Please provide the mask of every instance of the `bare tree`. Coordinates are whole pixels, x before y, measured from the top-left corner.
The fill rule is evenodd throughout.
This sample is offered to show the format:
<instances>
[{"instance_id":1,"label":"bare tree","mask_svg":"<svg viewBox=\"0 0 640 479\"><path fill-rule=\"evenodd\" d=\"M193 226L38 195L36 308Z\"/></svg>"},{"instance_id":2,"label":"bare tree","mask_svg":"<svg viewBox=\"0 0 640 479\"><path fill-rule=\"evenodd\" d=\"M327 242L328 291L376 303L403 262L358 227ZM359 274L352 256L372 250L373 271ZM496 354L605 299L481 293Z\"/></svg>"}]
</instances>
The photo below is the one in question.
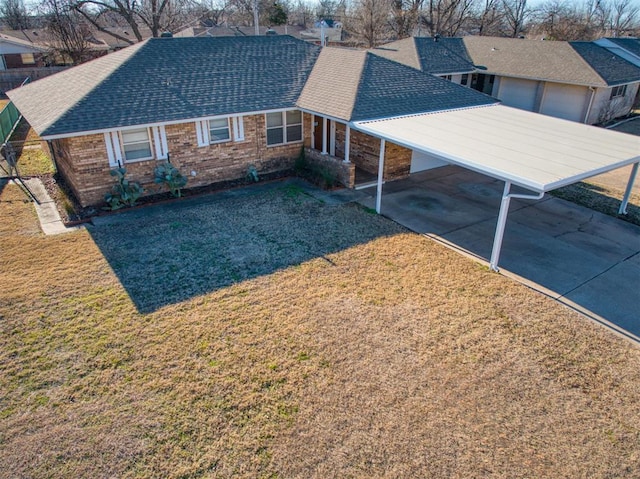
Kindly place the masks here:
<instances>
[{"instance_id":1,"label":"bare tree","mask_svg":"<svg viewBox=\"0 0 640 479\"><path fill-rule=\"evenodd\" d=\"M145 26L150 30L153 37L157 37L165 31L170 31L185 23L186 18L183 14L186 9L188 0L74 0L74 9L97 29L128 43L134 43L130 40L107 29L102 20L109 15L114 15L122 19L130 28L137 41L142 41L141 26Z\"/></svg>"},{"instance_id":2,"label":"bare tree","mask_svg":"<svg viewBox=\"0 0 640 479\"><path fill-rule=\"evenodd\" d=\"M376 46L384 42L388 36L388 25L390 10L390 5L389 0L358 0L354 10L350 18L348 27L358 42L369 48Z\"/></svg>"},{"instance_id":3,"label":"bare tree","mask_svg":"<svg viewBox=\"0 0 640 479\"><path fill-rule=\"evenodd\" d=\"M333 20L337 13L339 2L332 0L319 0L316 9L315 13L318 20Z\"/></svg>"},{"instance_id":4,"label":"bare tree","mask_svg":"<svg viewBox=\"0 0 640 479\"><path fill-rule=\"evenodd\" d=\"M313 11L311 7L306 1L302 0L298 0L296 4L290 8L289 23L295 25L306 26L310 24L313 19L314 15Z\"/></svg>"},{"instance_id":5,"label":"bare tree","mask_svg":"<svg viewBox=\"0 0 640 479\"><path fill-rule=\"evenodd\" d=\"M609 26L610 34L615 37L620 36L630 29L636 24L640 10L640 6L630 0L612 0L610 3L610 13Z\"/></svg>"},{"instance_id":6,"label":"bare tree","mask_svg":"<svg viewBox=\"0 0 640 479\"><path fill-rule=\"evenodd\" d=\"M26 29L30 27L30 20L23 0L2 0L0 3L0 15L9 27L14 30Z\"/></svg>"},{"instance_id":7,"label":"bare tree","mask_svg":"<svg viewBox=\"0 0 640 479\"><path fill-rule=\"evenodd\" d=\"M397 38L406 38L411 36L419 20L420 12L424 0L391 0L391 28Z\"/></svg>"},{"instance_id":8,"label":"bare tree","mask_svg":"<svg viewBox=\"0 0 640 479\"><path fill-rule=\"evenodd\" d=\"M474 24L478 35L482 36L485 35L494 36L499 34L499 29L501 25L503 14L499 0L482 0L482 2L476 4L476 11L475 16L471 19L471 23Z\"/></svg>"},{"instance_id":9,"label":"bare tree","mask_svg":"<svg viewBox=\"0 0 640 479\"><path fill-rule=\"evenodd\" d=\"M68 0L44 0L40 5L40 10L43 14L45 29L47 33L49 45L53 55L62 57L65 61L70 59L73 64L81 63L91 57L91 45L87 40L91 35L91 29L83 18L73 7Z\"/></svg>"},{"instance_id":10,"label":"bare tree","mask_svg":"<svg viewBox=\"0 0 640 479\"><path fill-rule=\"evenodd\" d=\"M463 25L468 19L472 10L473 0L425 0L425 5L421 19L431 36L440 35L451 37L456 36Z\"/></svg>"},{"instance_id":11,"label":"bare tree","mask_svg":"<svg viewBox=\"0 0 640 479\"><path fill-rule=\"evenodd\" d=\"M522 31L526 20L530 13L529 9L527 7L527 0L502 0L502 4L504 12L504 17L507 29L506 34L511 37L514 38L518 37Z\"/></svg>"}]
</instances>

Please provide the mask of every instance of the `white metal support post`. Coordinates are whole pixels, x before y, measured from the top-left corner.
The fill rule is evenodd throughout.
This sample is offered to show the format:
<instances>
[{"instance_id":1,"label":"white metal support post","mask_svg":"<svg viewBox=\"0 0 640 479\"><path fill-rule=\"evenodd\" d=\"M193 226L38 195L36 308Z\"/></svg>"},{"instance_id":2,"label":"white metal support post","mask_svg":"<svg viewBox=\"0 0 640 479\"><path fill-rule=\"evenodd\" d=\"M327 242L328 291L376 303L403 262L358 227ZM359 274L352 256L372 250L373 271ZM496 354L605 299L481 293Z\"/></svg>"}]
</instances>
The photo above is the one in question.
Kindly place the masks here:
<instances>
[{"instance_id":1,"label":"white metal support post","mask_svg":"<svg viewBox=\"0 0 640 479\"><path fill-rule=\"evenodd\" d=\"M491 256L490 265L490 269L497 272L498 270L497 264L498 264L503 239L505 226L511 199L509 195L510 191L511 183L507 180L505 183L500 210L498 217Z\"/></svg>"},{"instance_id":2,"label":"white metal support post","mask_svg":"<svg viewBox=\"0 0 640 479\"><path fill-rule=\"evenodd\" d=\"M322 134L322 150L321 154L323 155L327 155L328 154L327 147L327 117L323 117L322 119L323 123Z\"/></svg>"},{"instance_id":3,"label":"white metal support post","mask_svg":"<svg viewBox=\"0 0 640 479\"><path fill-rule=\"evenodd\" d=\"M345 131L344 159L345 164L350 162L350 127L347 123Z\"/></svg>"},{"instance_id":4,"label":"white metal support post","mask_svg":"<svg viewBox=\"0 0 640 479\"><path fill-rule=\"evenodd\" d=\"M382 184L383 185L384 160L386 143L385 139L381 139L380 144L379 164L378 171L377 193L376 200L376 211L379 215L381 211Z\"/></svg>"},{"instance_id":5,"label":"white metal support post","mask_svg":"<svg viewBox=\"0 0 640 479\"><path fill-rule=\"evenodd\" d=\"M496 272L499 271L498 265L503 239L511 198L531 199L534 200L541 199L544 195L544 191L536 195L510 194L511 182L506 180L505 183L500 210L498 217L491 256L490 263L490 269Z\"/></svg>"},{"instance_id":6,"label":"white metal support post","mask_svg":"<svg viewBox=\"0 0 640 479\"><path fill-rule=\"evenodd\" d=\"M618 214L622 214L627 215L627 207L630 195L637 175L638 170L639 162L633 164L631 173L628 182L622 202L619 209Z\"/></svg>"}]
</instances>

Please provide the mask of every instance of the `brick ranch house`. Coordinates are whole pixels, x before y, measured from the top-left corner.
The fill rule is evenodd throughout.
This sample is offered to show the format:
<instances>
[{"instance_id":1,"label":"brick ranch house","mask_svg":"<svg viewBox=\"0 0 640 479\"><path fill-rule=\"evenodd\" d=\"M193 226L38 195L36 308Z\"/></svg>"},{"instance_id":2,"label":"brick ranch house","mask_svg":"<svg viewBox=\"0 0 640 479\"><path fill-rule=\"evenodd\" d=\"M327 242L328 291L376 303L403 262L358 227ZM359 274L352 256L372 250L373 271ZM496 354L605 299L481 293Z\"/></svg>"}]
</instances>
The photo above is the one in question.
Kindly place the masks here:
<instances>
[{"instance_id":1,"label":"brick ranch house","mask_svg":"<svg viewBox=\"0 0 640 479\"><path fill-rule=\"evenodd\" d=\"M488 96L367 52L316 46L288 36L259 37L181 38L154 38L9 92L8 96L39 135L48 142L58 169L83 207L101 203L114 182L109 170L123 164L131 178L153 193L153 168L170 156L170 162L189 178L189 188L245 177L251 165L261 174L292 169L304 146L308 157L332 169L341 183L353 188L359 173L377 174L380 141L355 130L352 122L493 104L497 101ZM387 142L384 173L386 179L407 176L411 170L412 150Z\"/></svg>"}]
</instances>

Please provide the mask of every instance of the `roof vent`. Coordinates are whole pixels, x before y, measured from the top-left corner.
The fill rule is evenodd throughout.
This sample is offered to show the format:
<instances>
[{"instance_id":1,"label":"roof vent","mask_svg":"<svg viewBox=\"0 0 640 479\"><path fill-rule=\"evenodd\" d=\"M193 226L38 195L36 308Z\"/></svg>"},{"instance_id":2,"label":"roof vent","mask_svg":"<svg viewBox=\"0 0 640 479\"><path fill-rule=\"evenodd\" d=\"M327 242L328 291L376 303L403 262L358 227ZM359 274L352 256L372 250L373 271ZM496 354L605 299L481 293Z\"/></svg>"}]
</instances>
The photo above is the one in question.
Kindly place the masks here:
<instances>
[{"instance_id":1,"label":"roof vent","mask_svg":"<svg viewBox=\"0 0 640 479\"><path fill-rule=\"evenodd\" d=\"M173 36L174 35L170 32L166 31L167 32L162 32L160 36L162 38L172 38Z\"/></svg>"},{"instance_id":2,"label":"roof vent","mask_svg":"<svg viewBox=\"0 0 640 479\"><path fill-rule=\"evenodd\" d=\"M436 33L433 37L433 41L436 42L438 42L440 38L440 34L438 33Z\"/></svg>"}]
</instances>

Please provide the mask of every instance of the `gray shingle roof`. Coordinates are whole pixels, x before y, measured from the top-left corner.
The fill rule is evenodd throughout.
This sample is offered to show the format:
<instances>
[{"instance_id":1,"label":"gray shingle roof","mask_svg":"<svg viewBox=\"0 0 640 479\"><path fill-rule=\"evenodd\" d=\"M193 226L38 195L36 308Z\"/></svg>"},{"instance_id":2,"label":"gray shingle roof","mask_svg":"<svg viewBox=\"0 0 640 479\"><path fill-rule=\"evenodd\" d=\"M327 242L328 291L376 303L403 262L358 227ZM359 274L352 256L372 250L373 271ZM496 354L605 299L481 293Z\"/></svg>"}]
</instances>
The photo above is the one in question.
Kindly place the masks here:
<instances>
[{"instance_id":1,"label":"gray shingle roof","mask_svg":"<svg viewBox=\"0 0 640 479\"><path fill-rule=\"evenodd\" d=\"M112 54L12 91L8 95L38 133L43 136L50 136L136 125L184 120L209 116L293 107L320 51L319 47L287 36L262 37L185 38L154 38Z\"/></svg>"},{"instance_id":2,"label":"gray shingle roof","mask_svg":"<svg viewBox=\"0 0 640 479\"><path fill-rule=\"evenodd\" d=\"M473 62L469 56L467 51L461 38L440 38L436 41L430 37L417 37L414 39L421 66L423 71L434 74L461 73L466 73L473 72L475 68Z\"/></svg>"},{"instance_id":3,"label":"gray shingle roof","mask_svg":"<svg viewBox=\"0 0 640 479\"><path fill-rule=\"evenodd\" d=\"M490 104L495 103L495 99L471 89L447 81L369 52L326 47L321 53L297 104L301 108L346 121L355 121L376 119Z\"/></svg>"},{"instance_id":4,"label":"gray shingle roof","mask_svg":"<svg viewBox=\"0 0 640 479\"><path fill-rule=\"evenodd\" d=\"M580 55L606 82L609 86L613 86L631 82L640 81L640 69L619 56L596 44L591 42L570 42L571 45Z\"/></svg>"},{"instance_id":5,"label":"gray shingle roof","mask_svg":"<svg viewBox=\"0 0 640 479\"><path fill-rule=\"evenodd\" d=\"M367 53L366 61L363 69L357 96L350 120L357 121L438 111L484 105L496 103L496 99L476 91L381 57Z\"/></svg>"},{"instance_id":6,"label":"gray shingle roof","mask_svg":"<svg viewBox=\"0 0 640 479\"><path fill-rule=\"evenodd\" d=\"M339 48L325 47L320 54L297 103L300 108L324 114L337 119L349 120L351 115L358 92L361 77L366 58L366 52Z\"/></svg>"},{"instance_id":7,"label":"gray shingle roof","mask_svg":"<svg viewBox=\"0 0 640 479\"><path fill-rule=\"evenodd\" d=\"M462 38L469 54L476 66L486 69L486 73L496 74L509 77L534 79L590 86L607 86L606 82L595 71L571 46L568 42L560 41L545 41L507 38L469 36Z\"/></svg>"},{"instance_id":8,"label":"gray shingle roof","mask_svg":"<svg viewBox=\"0 0 640 479\"><path fill-rule=\"evenodd\" d=\"M370 50L376 55L396 61L421 70L428 73L437 74L468 73L474 71L474 65L468 54L461 38L439 38L437 42L433 37L413 37L392 42Z\"/></svg>"},{"instance_id":9,"label":"gray shingle roof","mask_svg":"<svg viewBox=\"0 0 640 479\"><path fill-rule=\"evenodd\" d=\"M637 56L640 57L640 39L636 38L608 38L606 39L618 45Z\"/></svg>"}]
</instances>

